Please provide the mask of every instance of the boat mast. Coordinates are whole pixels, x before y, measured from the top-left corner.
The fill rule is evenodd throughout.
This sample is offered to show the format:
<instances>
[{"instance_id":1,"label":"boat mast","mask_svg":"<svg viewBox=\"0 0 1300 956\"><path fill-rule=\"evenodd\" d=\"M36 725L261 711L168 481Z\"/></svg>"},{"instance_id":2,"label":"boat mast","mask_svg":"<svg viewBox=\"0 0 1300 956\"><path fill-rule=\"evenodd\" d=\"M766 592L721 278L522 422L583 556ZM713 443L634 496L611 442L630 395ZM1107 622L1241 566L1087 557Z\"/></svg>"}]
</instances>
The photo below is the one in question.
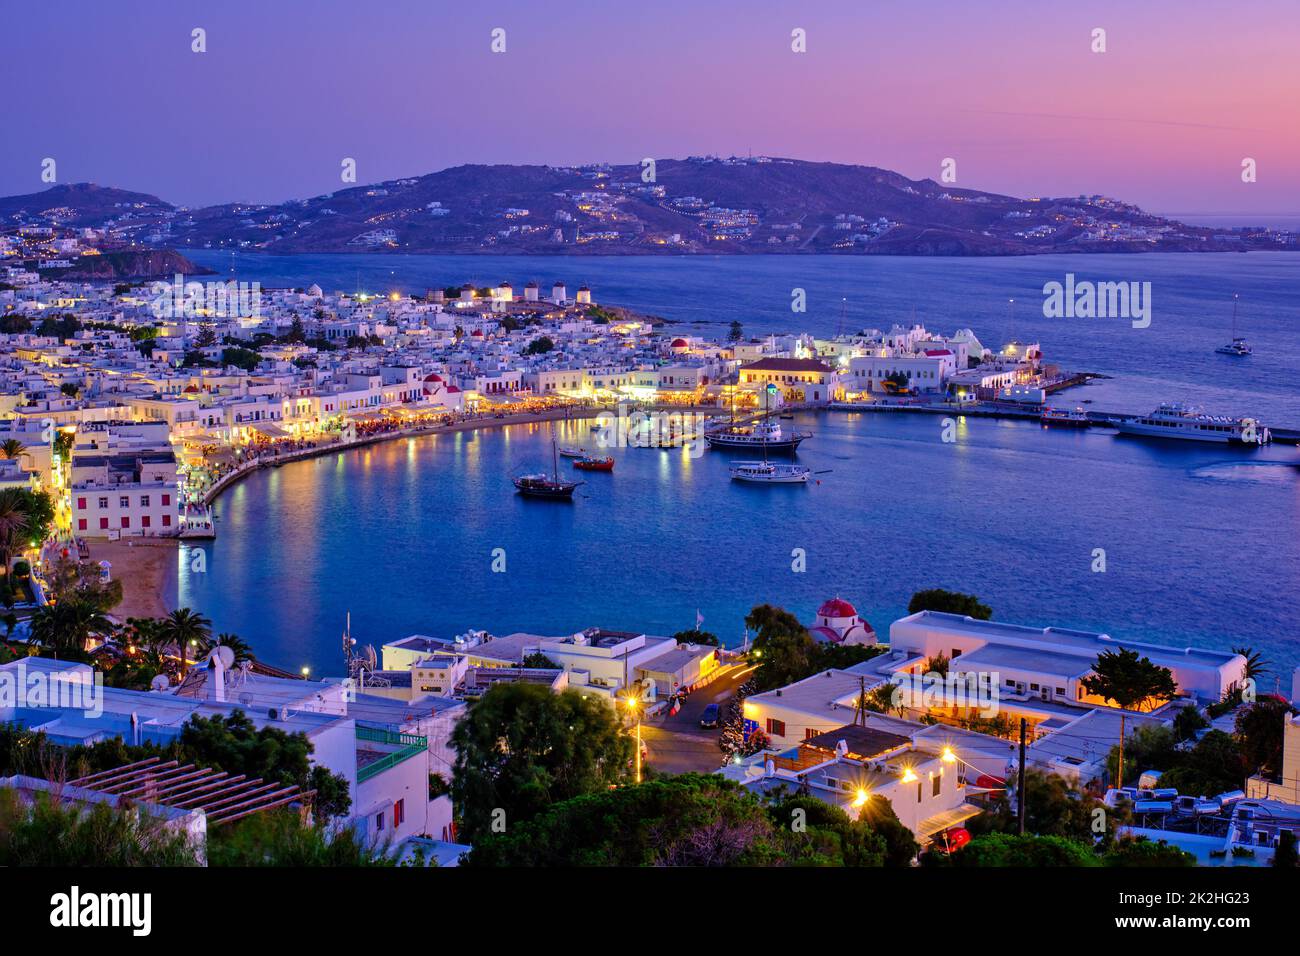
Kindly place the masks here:
<instances>
[{"instance_id":1,"label":"boat mast","mask_svg":"<svg viewBox=\"0 0 1300 956\"><path fill-rule=\"evenodd\" d=\"M1232 318L1232 338L1235 343L1237 340L1237 322L1238 300L1239 296L1235 292L1233 298L1234 304Z\"/></svg>"}]
</instances>

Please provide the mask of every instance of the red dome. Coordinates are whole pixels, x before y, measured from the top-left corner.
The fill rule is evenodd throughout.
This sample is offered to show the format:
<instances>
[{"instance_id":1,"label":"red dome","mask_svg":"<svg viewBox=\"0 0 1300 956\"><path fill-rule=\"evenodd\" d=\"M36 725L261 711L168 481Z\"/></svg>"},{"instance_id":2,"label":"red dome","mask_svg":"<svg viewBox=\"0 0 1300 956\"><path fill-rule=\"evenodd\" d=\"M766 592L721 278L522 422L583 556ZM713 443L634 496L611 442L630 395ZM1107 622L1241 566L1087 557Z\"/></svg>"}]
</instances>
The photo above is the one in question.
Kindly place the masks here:
<instances>
[{"instance_id":1,"label":"red dome","mask_svg":"<svg viewBox=\"0 0 1300 956\"><path fill-rule=\"evenodd\" d=\"M431 373L424 378L424 382L438 382L443 381L442 377L436 373Z\"/></svg>"},{"instance_id":2,"label":"red dome","mask_svg":"<svg viewBox=\"0 0 1300 956\"><path fill-rule=\"evenodd\" d=\"M672 341L671 346L673 348L689 348L689 343L685 339L677 338Z\"/></svg>"},{"instance_id":3,"label":"red dome","mask_svg":"<svg viewBox=\"0 0 1300 956\"><path fill-rule=\"evenodd\" d=\"M857 617L857 612L854 606L848 602L838 598L834 598L824 603L817 611L818 617L839 618Z\"/></svg>"}]
</instances>

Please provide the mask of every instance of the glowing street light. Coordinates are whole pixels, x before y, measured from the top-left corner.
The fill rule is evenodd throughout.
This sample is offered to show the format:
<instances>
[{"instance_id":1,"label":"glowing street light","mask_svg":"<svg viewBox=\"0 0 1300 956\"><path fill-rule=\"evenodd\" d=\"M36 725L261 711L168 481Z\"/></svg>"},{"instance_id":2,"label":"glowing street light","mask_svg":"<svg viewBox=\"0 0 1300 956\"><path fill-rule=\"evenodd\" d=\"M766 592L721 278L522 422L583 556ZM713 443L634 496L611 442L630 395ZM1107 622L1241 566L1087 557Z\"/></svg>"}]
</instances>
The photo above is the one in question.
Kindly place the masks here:
<instances>
[{"instance_id":1,"label":"glowing street light","mask_svg":"<svg viewBox=\"0 0 1300 956\"><path fill-rule=\"evenodd\" d=\"M911 767L905 767L901 782L904 783L908 783L916 781L918 778L917 776Z\"/></svg>"},{"instance_id":2,"label":"glowing street light","mask_svg":"<svg viewBox=\"0 0 1300 956\"><path fill-rule=\"evenodd\" d=\"M851 805L855 808L860 808L866 804L870 797L870 792L865 788L857 788L854 799Z\"/></svg>"},{"instance_id":3,"label":"glowing street light","mask_svg":"<svg viewBox=\"0 0 1300 956\"><path fill-rule=\"evenodd\" d=\"M635 782L639 784L642 780L642 772L641 749L642 745L641 734L641 712L638 706L638 700L629 694L625 699L626 705L636 718L635 769Z\"/></svg>"},{"instance_id":4,"label":"glowing street light","mask_svg":"<svg viewBox=\"0 0 1300 956\"><path fill-rule=\"evenodd\" d=\"M950 746L946 746L942 748L941 756L941 760L946 763L955 763L958 759Z\"/></svg>"}]
</instances>

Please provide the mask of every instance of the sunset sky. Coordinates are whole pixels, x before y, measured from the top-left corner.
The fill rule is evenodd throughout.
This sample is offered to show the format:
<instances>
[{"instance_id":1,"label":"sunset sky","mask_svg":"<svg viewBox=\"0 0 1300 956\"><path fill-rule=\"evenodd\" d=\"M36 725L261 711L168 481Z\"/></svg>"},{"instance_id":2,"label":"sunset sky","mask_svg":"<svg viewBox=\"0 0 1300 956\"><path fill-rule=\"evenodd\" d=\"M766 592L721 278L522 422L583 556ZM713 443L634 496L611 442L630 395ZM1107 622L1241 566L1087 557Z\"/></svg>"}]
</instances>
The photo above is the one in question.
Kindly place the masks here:
<instances>
[{"instance_id":1,"label":"sunset sky","mask_svg":"<svg viewBox=\"0 0 1300 956\"><path fill-rule=\"evenodd\" d=\"M91 181L154 193L174 203L273 202L338 190L340 160L355 157L360 183L420 174L463 163L569 163L748 152L887 167L914 178L937 177L943 157L957 159L958 185L1018 195L1110 194L1167 214L1300 215L1300 3L1294 0L1096 2L828 0L814 4L738 0L627 2L439 2L435 0L233 0L217 3L47 1L0 8L6 149L0 151L0 194L38 192L42 158L57 159L59 182ZM807 54L790 52L794 27L807 30ZM1241 182L1242 158L1258 161L1258 182ZM190 30L206 29L208 52L192 53ZM507 53L490 52L490 31L505 28ZM1107 53L1090 52L1094 27L1107 30Z\"/></svg>"}]
</instances>

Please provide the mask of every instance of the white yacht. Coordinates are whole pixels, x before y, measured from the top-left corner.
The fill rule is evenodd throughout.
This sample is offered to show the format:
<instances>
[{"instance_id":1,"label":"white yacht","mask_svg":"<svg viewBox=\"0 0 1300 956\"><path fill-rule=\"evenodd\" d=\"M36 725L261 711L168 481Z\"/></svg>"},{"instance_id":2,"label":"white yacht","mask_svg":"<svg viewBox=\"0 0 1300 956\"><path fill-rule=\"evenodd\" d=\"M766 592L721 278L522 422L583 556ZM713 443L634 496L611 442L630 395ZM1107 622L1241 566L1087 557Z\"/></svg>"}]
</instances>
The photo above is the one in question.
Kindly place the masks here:
<instances>
[{"instance_id":1,"label":"white yacht","mask_svg":"<svg viewBox=\"0 0 1300 956\"><path fill-rule=\"evenodd\" d=\"M1237 308L1238 296L1234 294L1233 299L1234 303L1232 319L1232 339L1229 343L1216 349L1215 353L1239 357L1244 357L1253 354L1253 350L1246 339L1237 335Z\"/></svg>"},{"instance_id":2,"label":"white yacht","mask_svg":"<svg viewBox=\"0 0 1300 956\"><path fill-rule=\"evenodd\" d=\"M795 464L780 464L763 461L732 461L728 472L733 480L753 483L806 483L812 473L810 468Z\"/></svg>"},{"instance_id":3,"label":"white yacht","mask_svg":"<svg viewBox=\"0 0 1300 956\"><path fill-rule=\"evenodd\" d=\"M1271 440L1270 430L1255 419L1206 415L1198 407L1177 403L1164 403L1148 415L1117 421L1116 426L1121 434L1150 437L1211 442L1256 445L1268 444Z\"/></svg>"}]
</instances>

